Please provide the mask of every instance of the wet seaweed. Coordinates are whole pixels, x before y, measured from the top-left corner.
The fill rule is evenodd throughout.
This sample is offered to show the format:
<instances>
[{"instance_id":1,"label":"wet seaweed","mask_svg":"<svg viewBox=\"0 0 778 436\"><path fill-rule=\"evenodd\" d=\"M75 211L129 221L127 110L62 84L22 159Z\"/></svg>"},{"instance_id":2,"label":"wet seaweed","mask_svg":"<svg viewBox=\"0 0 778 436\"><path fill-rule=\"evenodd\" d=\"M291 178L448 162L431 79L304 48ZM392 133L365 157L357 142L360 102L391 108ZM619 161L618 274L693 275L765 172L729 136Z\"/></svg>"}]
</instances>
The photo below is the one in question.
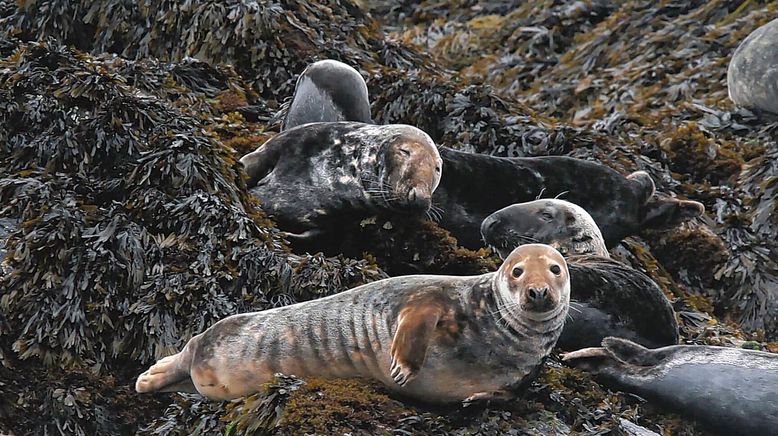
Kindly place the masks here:
<instances>
[{"instance_id":1,"label":"wet seaweed","mask_svg":"<svg viewBox=\"0 0 778 436\"><path fill-rule=\"evenodd\" d=\"M687 1L583 2L429 1L223 2L0 0L0 107L0 244L7 252L0 272L0 432L32 433L101 433L208 434L216 432L315 432L463 434L620 433L622 418L664 434L701 434L696 426L629 395L607 391L584 374L551 362L521 400L504 406L446 410L396 401L375 383L310 381L294 390L292 379L279 379L270 391L230 403L210 402L194 395L134 395L130 384L145 363L179 349L187 339L228 314L279 306L331 294L385 276L413 272L473 274L496 268L487 251L464 250L438 225L389 216L358 224L333 250L311 256L285 240L246 189L237 159L275 134L298 75L310 61L334 57L356 66L368 80L376 122L416 124L442 145L502 156L562 154L601 162L625 173L646 169L663 194L684 196L705 203L708 216L680 228L650 232L623 242L613 255L652 277L674 302L684 342L760 348L775 351L778 332L777 151L773 118L733 107L726 97L726 64L737 43L776 13L778 2Z\"/></svg>"}]
</instances>

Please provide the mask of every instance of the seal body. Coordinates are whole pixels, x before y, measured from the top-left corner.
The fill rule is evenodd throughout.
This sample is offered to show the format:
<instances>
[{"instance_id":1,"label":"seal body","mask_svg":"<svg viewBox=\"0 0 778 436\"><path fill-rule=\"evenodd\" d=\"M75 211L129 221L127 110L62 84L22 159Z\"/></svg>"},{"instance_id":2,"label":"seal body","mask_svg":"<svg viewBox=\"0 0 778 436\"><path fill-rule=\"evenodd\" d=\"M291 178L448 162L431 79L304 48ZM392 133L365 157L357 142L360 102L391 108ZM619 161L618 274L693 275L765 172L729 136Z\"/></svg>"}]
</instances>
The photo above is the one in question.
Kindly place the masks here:
<instances>
[{"instance_id":1,"label":"seal body","mask_svg":"<svg viewBox=\"0 0 778 436\"><path fill-rule=\"evenodd\" d=\"M599 345L605 337L614 336L626 338L648 347L657 347L677 344L679 340L678 324L671 303L653 280L643 273L619 262L608 258L592 255L575 255L567 258L571 279L571 309L557 346L563 350L572 350Z\"/></svg>"},{"instance_id":2,"label":"seal body","mask_svg":"<svg viewBox=\"0 0 778 436\"><path fill-rule=\"evenodd\" d=\"M644 229L670 227L703 213L705 209L701 203L654 195L655 187L649 175L641 170L626 177L604 165L573 158L556 156L521 158L507 158L462 152L444 147L439 147L444 170L439 187L436 191L433 200L441 215L440 224L455 236L461 245L471 248L481 247L480 226L484 219L495 211L516 203L533 201L542 191L554 196L567 191L566 199L586 209L601 229L607 246L613 246L626 236L633 235ZM290 129L303 123L314 121L353 121L372 123L368 110L348 111L349 106L369 108L369 97L362 77L340 68L333 68L327 81L331 86L326 94L309 92L300 94L301 104L294 104L298 97L297 91L286 118L285 129Z\"/></svg>"},{"instance_id":3,"label":"seal body","mask_svg":"<svg viewBox=\"0 0 778 436\"><path fill-rule=\"evenodd\" d=\"M582 369L594 372L602 380L628 392L632 392L666 407L674 412L690 416L707 425L709 429L721 434L775 434L778 424L778 354L733 348L708 346L679 345L653 349L648 349L627 340L618 338L605 338L601 348L589 348L569 353L563 357Z\"/></svg>"},{"instance_id":4,"label":"seal body","mask_svg":"<svg viewBox=\"0 0 778 436\"><path fill-rule=\"evenodd\" d=\"M729 64L727 74L727 84L730 99L739 106L778 114L778 47L776 43L778 39L778 18L754 30L736 49Z\"/></svg>"},{"instance_id":5,"label":"seal body","mask_svg":"<svg viewBox=\"0 0 778 436\"><path fill-rule=\"evenodd\" d=\"M438 276L404 276L377 281L333 296L266 311L236 315L224 319L189 341L182 352L160 360L138 378L135 389L139 392L178 390L196 391L213 399L229 399L255 392L278 372L305 377L367 377L381 381L396 393L423 401L440 403L507 398L530 379L556 342L567 314L569 298L569 278L564 258L550 246L528 245L517 249L495 273L466 277Z\"/></svg>"},{"instance_id":6,"label":"seal body","mask_svg":"<svg viewBox=\"0 0 778 436\"><path fill-rule=\"evenodd\" d=\"M567 200L583 208L590 214L601 231L607 246L613 246L626 236L637 234L645 228L670 226L702 213L704 209L701 203L667 198L654 198L655 185L649 175L640 170L625 177L603 164L562 156L508 158L462 152L442 147L440 151L445 172L434 198L435 204L443 210L441 225L452 233L462 245L469 247L481 247L480 235L481 223L492 213L513 204L533 201L542 192L555 196L564 193ZM485 192L496 194L484 196Z\"/></svg>"},{"instance_id":7,"label":"seal body","mask_svg":"<svg viewBox=\"0 0 778 436\"><path fill-rule=\"evenodd\" d=\"M309 65L298 78L292 102L283 123L283 130L304 124L314 122L343 121L358 121L371 123L368 90L365 82L361 75L352 67L339 61L327 59L319 61Z\"/></svg>"},{"instance_id":8,"label":"seal body","mask_svg":"<svg viewBox=\"0 0 778 436\"><path fill-rule=\"evenodd\" d=\"M533 242L551 245L564 255L579 255L590 254L609 257L601 231L589 213L576 204L560 199L544 199L523 203L515 204L499 210L488 216L481 224L481 233L484 241L495 249L501 257L505 257L516 247L524 243Z\"/></svg>"},{"instance_id":9,"label":"seal body","mask_svg":"<svg viewBox=\"0 0 778 436\"><path fill-rule=\"evenodd\" d=\"M281 133L241 159L248 175L251 192L261 200L263 209L270 213L284 230L303 231L333 225L345 217L359 218L386 210L414 213L424 213L430 208L432 194L438 185L441 177L441 160L435 144L423 131L407 125L389 125L379 126L361 123L335 122L305 124Z\"/></svg>"},{"instance_id":10,"label":"seal body","mask_svg":"<svg viewBox=\"0 0 778 436\"><path fill-rule=\"evenodd\" d=\"M641 272L609 258L602 235L590 215L577 205L559 199L545 199L510 206L489 216L481 226L484 240L503 256L525 241L545 243L553 246L566 256L571 277L571 310L557 346L565 351L599 345L605 337L614 336L630 339L644 346L654 347L678 344L679 337L677 321L670 302L654 281Z\"/></svg>"}]
</instances>

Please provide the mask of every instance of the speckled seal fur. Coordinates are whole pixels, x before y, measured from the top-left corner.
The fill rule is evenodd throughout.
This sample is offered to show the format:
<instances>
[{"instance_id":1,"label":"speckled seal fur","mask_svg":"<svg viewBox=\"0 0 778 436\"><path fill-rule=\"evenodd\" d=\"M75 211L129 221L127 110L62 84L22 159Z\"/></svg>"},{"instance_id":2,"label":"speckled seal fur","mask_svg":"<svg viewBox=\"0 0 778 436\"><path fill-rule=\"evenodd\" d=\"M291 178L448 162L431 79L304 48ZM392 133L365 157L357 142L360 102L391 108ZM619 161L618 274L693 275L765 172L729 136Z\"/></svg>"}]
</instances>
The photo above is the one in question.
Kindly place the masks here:
<instances>
[{"instance_id":1,"label":"speckled seal fur","mask_svg":"<svg viewBox=\"0 0 778 436\"><path fill-rule=\"evenodd\" d=\"M602 343L602 347L582 349L565 355L564 359L585 370L593 372L606 383L623 390L634 393L674 412L693 417L707 425L708 429L720 434L764 435L776 433L778 422L778 354L734 348L709 346L679 345L653 349L648 349L627 340L618 338L606 338Z\"/></svg>"},{"instance_id":2,"label":"speckled seal fur","mask_svg":"<svg viewBox=\"0 0 778 436\"><path fill-rule=\"evenodd\" d=\"M727 84L730 99L739 106L778 114L778 18L753 31L738 47L733 54L727 72Z\"/></svg>"},{"instance_id":3,"label":"speckled seal fur","mask_svg":"<svg viewBox=\"0 0 778 436\"><path fill-rule=\"evenodd\" d=\"M441 211L440 224L459 240L461 245L471 248L482 247L480 227L484 219L495 211L513 204L532 201L542 192L554 196L567 192L565 198L587 210L601 229L607 246L612 247L625 237L649 228L667 228L702 214L705 210L701 203L654 194L655 186L648 173L637 171L625 177L616 171L599 163L559 156L520 158L508 158L462 152L441 146L439 150L443 163L443 173L439 188L435 192L433 202ZM312 121L355 121L370 123L369 100L363 78L343 68L331 68L327 75L327 92L297 92L287 115L286 130ZM297 105L294 100L304 97L305 101ZM359 111L348 110L352 107L360 107Z\"/></svg>"},{"instance_id":4,"label":"speckled seal fur","mask_svg":"<svg viewBox=\"0 0 778 436\"><path fill-rule=\"evenodd\" d=\"M465 277L420 275L391 278L367 284L333 296L266 311L230 316L191 339L180 353L162 359L137 378L137 392L168 391L178 390L198 392L212 399L230 399L255 392L278 372L305 377L343 378L362 377L379 380L397 394L426 402L445 403L510 398L531 379L556 342L567 314L570 284L565 259L552 247L535 244L518 247L495 273Z\"/></svg>"},{"instance_id":5,"label":"speckled seal fur","mask_svg":"<svg viewBox=\"0 0 778 436\"><path fill-rule=\"evenodd\" d=\"M301 232L334 225L344 219L359 219L385 210L424 214L430 209L432 195L439 183L442 169L441 159L434 143L426 133L411 126L403 125L377 125L348 122L323 122L306 124L284 131L241 159L246 171L251 192L260 199L263 209L272 215L284 230Z\"/></svg>"}]
</instances>

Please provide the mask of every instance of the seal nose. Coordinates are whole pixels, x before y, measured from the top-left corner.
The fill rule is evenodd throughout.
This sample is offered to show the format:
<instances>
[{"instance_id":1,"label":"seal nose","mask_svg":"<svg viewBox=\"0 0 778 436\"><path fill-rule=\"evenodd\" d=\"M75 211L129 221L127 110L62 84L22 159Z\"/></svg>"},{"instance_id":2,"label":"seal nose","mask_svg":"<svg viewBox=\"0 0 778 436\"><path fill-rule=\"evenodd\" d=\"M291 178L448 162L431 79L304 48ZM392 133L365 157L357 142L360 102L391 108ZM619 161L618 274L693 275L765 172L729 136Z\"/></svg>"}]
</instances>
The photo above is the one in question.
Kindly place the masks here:
<instances>
[{"instance_id":1,"label":"seal nose","mask_svg":"<svg viewBox=\"0 0 778 436\"><path fill-rule=\"evenodd\" d=\"M410 190L408 197L408 201L409 205L414 206L420 209L427 208L430 200L429 196L425 195L419 187L415 187Z\"/></svg>"},{"instance_id":2,"label":"seal nose","mask_svg":"<svg viewBox=\"0 0 778 436\"><path fill-rule=\"evenodd\" d=\"M533 304L540 305L544 303L547 298L549 289L547 285L543 287L532 287L528 288L528 293L529 299Z\"/></svg>"},{"instance_id":3,"label":"seal nose","mask_svg":"<svg viewBox=\"0 0 778 436\"><path fill-rule=\"evenodd\" d=\"M482 236L487 237L493 230L497 228L497 227L500 222L500 218L496 216L492 215L485 219L482 223L481 228L481 232Z\"/></svg>"}]
</instances>

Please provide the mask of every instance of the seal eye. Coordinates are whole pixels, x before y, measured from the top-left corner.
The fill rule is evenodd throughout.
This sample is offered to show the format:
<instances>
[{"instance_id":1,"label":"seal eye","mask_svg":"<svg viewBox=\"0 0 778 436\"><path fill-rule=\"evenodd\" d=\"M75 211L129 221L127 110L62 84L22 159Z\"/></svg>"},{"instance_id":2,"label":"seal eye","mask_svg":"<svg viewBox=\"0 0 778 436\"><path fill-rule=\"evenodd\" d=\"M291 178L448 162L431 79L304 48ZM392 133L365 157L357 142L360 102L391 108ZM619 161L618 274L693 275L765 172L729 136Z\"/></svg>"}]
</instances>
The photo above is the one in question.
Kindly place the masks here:
<instances>
[{"instance_id":1,"label":"seal eye","mask_svg":"<svg viewBox=\"0 0 778 436\"><path fill-rule=\"evenodd\" d=\"M411 155L411 151L405 148L400 148L399 151L404 155L408 157L412 156Z\"/></svg>"},{"instance_id":2,"label":"seal eye","mask_svg":"<svg viewBox=\"0 0 778 436\"><path fill-rule=\"evenodd\" d=\"M561 273L561 268L557 265L555 264L550 266L550 270L553 274L558 275Z\"/></svg>"},{"instance_id":3,"label":"seal eye","mask_svg":"<svg viewBox=\"0 0 778 436\"><path fill-rule=\"evenodd\" d=\"M518 267L517 267L512 270L512 275L517 278L521 276L523 273L524 272L522 268Z\"/></svg>"},{"instance_id":4,"label":"seal eye","mask_svg":"<svg viewBox=\"0 0 778 436\"><path fill-rule=\"evenodd\" d=\"M545 212L545 211L541 213L542 218L547 221L549 221L553 220L553 216L548 212Z\"/></svg>"}]
</instances>

